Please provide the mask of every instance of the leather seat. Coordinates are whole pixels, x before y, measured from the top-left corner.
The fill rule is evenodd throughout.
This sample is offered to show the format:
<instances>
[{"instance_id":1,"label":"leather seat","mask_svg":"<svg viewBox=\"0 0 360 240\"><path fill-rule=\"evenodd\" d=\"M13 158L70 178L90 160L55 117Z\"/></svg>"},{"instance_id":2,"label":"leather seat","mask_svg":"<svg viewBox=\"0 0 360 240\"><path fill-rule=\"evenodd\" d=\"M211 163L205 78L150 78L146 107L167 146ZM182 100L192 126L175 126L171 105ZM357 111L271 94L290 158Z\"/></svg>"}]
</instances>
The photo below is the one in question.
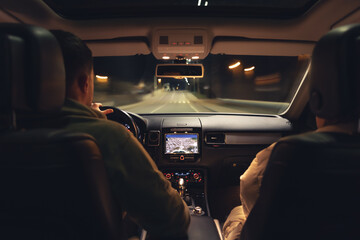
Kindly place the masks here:
<instances>
[{"instance_id":1,"label":"leather seat","mask_svg":"<svg viewBox=\"0 0 360 240\"><path fill-rule=\"evenodd\" d=\"M281 139L274 148L264 175L258 199L243 228L241 235L241 240L290 239L360 239L360 193L360 138L358 134L350 135L342 133L322 132L313 132L300 135L292 136ZM310 105L312 110L317 116L327 119L342 119L358 117L360 112L359 90L360 30L360 25L351 25L338 28L331 31L318 41L313 53L311 76L311 92Z\"/></svg>"},{"instance_id":2,"label":"leather seat","mask_svg":"<svg viewBox=\"0 0 360 240\"><path fill-rule=\"evenodd\" d=\"M16 24L0 24L0 70L2 74L1 81L0 105L2 109L0 117L0 239L121 239L121 208L114 204L101 154L94 138L86 134L70 132L56 129L30 128L20 122L28 117L33 120L56 117L64 102L65 96L65 71L61 51L54 36L48 31L42 28L33 26Z\"/></svg>"}]
</instances>

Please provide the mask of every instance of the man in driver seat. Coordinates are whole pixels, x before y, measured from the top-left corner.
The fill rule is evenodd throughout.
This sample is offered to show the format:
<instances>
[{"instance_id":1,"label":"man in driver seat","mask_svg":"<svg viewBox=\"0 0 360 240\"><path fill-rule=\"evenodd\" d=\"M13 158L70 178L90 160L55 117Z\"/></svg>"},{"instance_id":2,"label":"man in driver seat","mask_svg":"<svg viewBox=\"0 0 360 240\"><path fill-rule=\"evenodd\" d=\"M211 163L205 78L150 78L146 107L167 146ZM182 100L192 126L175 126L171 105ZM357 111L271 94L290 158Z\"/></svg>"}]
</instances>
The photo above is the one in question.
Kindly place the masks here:
<instances>
[{"instance_id":1,"label":"man in driver seat","mask_svg":"<svg viewBox=\"0 0 360 240\"><path fill-rule=\"evenodd\" d=\"M104 114L91 108L93 98L94 84L93 61L91 51L82 40L70 33L59 30L52 31L58 41L63 53L66 75L66 98L60 121L61 126L68 130L90 134L96 139L104 160L114 197L121 207L134 221L147 230L149 234L157 239L175 239L185 238L190 220L189 211L187 206L176 191L157 168L157 166L137 139L121 124L107 120Z\"/></svg>"}]
</instances>

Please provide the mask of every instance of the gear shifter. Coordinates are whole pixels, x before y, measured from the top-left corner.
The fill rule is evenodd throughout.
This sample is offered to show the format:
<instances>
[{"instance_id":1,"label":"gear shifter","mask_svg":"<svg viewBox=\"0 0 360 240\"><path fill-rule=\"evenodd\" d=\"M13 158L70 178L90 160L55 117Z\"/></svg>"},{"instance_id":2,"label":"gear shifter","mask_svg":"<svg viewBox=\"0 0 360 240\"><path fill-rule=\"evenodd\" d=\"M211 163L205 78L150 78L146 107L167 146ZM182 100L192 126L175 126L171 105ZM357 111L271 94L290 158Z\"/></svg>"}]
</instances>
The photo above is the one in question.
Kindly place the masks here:
<instances>
[{"instance_id":1,"label":"gear shifter","mask_svg":"<svg viewBox=\"0 0 360 240\"><path fill-rule=\"evenodd\" d=\"M189 195L186 190L185 182L183 178L179 178L178 187L178 191L183 200L185 201L188 206L194 205L193 204L192 198Z\"/></svg>"},{"instance_id":2,"label":"gear shifter","mask_svg":"<svg viewBox=\"0 0 360 240\"><path fill-rule=\"evenodd\" d=\"M186 186L185 188L185 182L183 178L179 178L178 186L178 190L181 197L184 198Z\"/></svg>"}]
</instances>

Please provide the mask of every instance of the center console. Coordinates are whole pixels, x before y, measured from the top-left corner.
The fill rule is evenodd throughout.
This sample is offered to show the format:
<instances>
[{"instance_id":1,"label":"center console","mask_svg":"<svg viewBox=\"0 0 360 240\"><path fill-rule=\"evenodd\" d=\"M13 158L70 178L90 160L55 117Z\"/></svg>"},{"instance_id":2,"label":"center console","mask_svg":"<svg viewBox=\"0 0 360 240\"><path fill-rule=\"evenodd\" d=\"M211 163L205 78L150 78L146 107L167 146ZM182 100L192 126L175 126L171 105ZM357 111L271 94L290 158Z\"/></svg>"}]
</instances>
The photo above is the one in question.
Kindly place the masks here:
<instances>
[{"instance_id":1,"label":"center console","mask_svg":"<svg viewBox=\"0 0 360 240\"><path fill-rule=\"evenodd\" d=\"M206 177L206 172L201 169L163 169L162 171L166 179L168 179L171 183L173 188L177 189L179 193L188 206L191 214L199 216L205 215L209 216L209 210L206 193L206 183L205 185Z\"/></svg>"},{"instance_id":2,"label":"center console","mask_svg":"<svg viewBox=\"0 0 360 240\"><path fill-rule=\"evenodd\" d=\"M195 118L184 118L176 122L167 121L163 122L162 133L162 142L161 146L162 150L162 157L165 167L162 171L166 179L170 181L173 188L177 189L179 193L188 206L192 215L203 216L203 215L210 216L206 193L206 170L194 167L183 167L186 166L192 166L199 161L201 157L202 137L202 131L199 119ZM167 166L173 166L170 168L165 166Z\"/></svg>"},{"instance_id":3,"label":"center console","mask_svg":"<svg viewBox=\"0 0 360 240\"><path fill-rule=\"evenodd\" d=\"M207 173L206 168L200 167L202 144L202 130L199 118L193 117L185 117L181 118L167 118L163 120L160 130L152 130L149 134L148 146L152 149L152 156L155 157L157 163L165 178L170 181L173 188L177 190L184 201L188 206L191 217L190 225L188 231L189 240L202 239L213 240L221 240L221 234L220 225L218 221L211 218L207 198L206 186L207 180ZM151 239L144 231L140 239Z\"/></svg>"},{"instance_id":4,"label":"center console","mask_svg":"<svg viewBox=\"0 0 360 240\"><path fill-rule=\"evenodd\" d=\"M188 240L196 240L200 239L213 240L222 240L221 229L219 221L215 219L211 218L207 201L206 186L206 170L195 168L169 168L165 169L162 169L165 178L171 182L173 188L177 189L180 195L188 206L191 218L187 234L188 234ZM140 237L140 240L154 240L147 235L146 231L143 231Z\"/></svg>"}]
</instances>

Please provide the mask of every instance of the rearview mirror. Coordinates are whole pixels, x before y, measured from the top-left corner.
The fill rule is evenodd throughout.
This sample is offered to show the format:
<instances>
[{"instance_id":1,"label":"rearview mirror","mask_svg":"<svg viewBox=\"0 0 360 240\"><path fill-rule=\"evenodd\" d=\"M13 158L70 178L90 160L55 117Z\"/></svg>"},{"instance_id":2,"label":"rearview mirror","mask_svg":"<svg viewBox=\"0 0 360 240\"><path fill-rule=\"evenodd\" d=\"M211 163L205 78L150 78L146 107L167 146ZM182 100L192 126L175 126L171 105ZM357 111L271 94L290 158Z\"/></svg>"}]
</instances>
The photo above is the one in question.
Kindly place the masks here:
<instances>
[{"instance_id":1,"label":"rearview mirror","mask_svg":"<svg viewBox=\"0 0 360 240\"><path fill-rule=\"evenodd\" d=\"M156 77L180 78L202 78L204 74L204 68L202 64L157 64L156 69Z\"/></svg>"}]
</instances>

